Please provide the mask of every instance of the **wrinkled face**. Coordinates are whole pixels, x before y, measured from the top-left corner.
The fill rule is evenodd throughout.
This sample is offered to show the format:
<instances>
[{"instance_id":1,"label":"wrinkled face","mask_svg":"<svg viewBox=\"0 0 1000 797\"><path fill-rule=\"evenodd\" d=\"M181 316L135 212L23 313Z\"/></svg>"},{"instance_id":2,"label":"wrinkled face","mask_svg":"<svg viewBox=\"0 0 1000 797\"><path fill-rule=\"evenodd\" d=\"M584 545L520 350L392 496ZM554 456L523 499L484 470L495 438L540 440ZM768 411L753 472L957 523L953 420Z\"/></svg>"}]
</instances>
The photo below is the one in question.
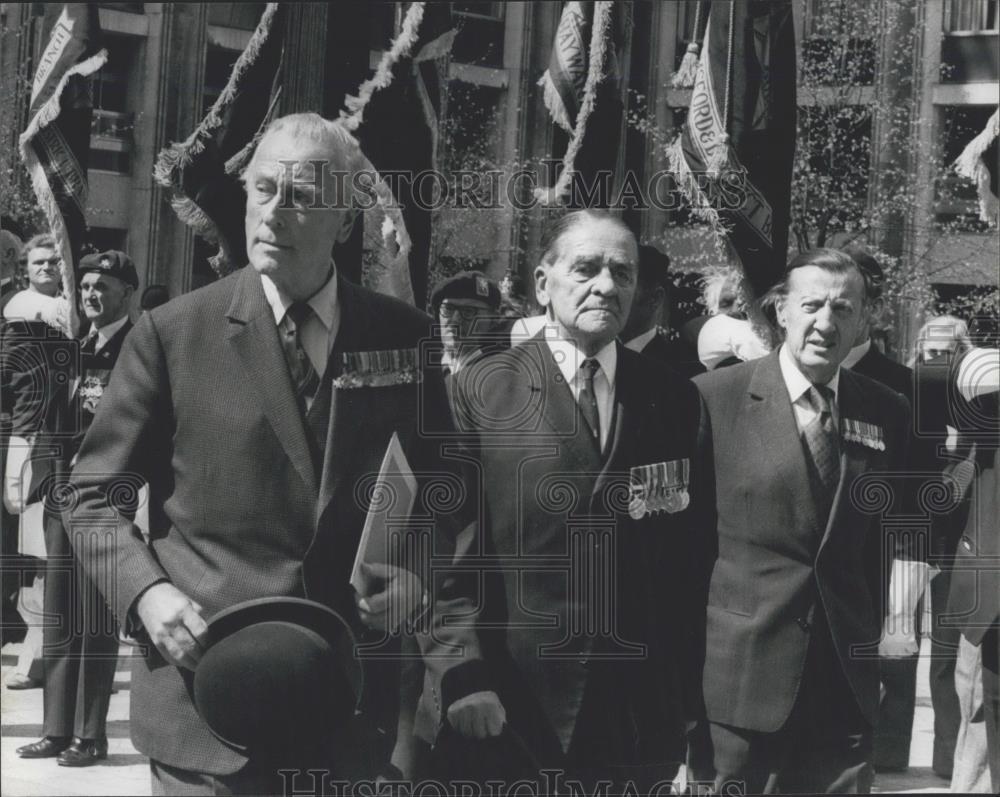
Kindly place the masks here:
<instances>
[{"instance_id":1,"label":"wrinkled face","mask_svg":"<svg viewBox=\"0 0 1000 797\"><path fill-rule=\"evenodd\" d=\"M438 320L442 326L441 331L442 342L447 349L456 350L464 343L468 343L475 333L482 333L482 324L477 324L477 320L490 315L491 309L487 303L471 299L443 299L439 307Z\"/></svg>"},{"instance_id":2,"label":"wrinkled face","mask_svg":"<svg viewBox=\"0 0 1000 797\"><path fill-rule=\"evenodd\" d=\"M61 258L52 247L35 247L28 252L26 271L31 289L49 296L55 296L60 286L60 270Z\"/></svg>"},{"instance_id":3,"label":"wrinkled face","mask_svg":"<svg viewBox=\"0 0 1000 797\"><path fill-rule=\"evenodd\" d=\"M343 168L332 162L330 148L323 143L297 138L287 131L279 131L268 135L261 141L245 176L247 199L245 226L249 262L258 273L268 275L279 289L293 300L306 299L323 286L329 274L332 244L349 236L353 217L348 209L333 206L338 204L337 193L327 178L326 191L322 190L324 175L315 173Z\"/></svg>"},{"instance_id":4,"label":"wrinkled face","mask_svg":"<svg viewBox=\"0 0 1000 797\"><path fill-rule=\"evenodd\" d=\"M86 316L98 329L120 319L126 315L133 290L131 286L115 277L93 272L88 272L82 275L80 282L81 303Z\"/></svg>"},{"instance_id":5,"label":"wrinkled face","mask_svg":"<svg viewBox=\"0 0 1000 797\"><path fill-rule=\"evenodd\" d=\"M777 304L777 317L786 334L785 345L802 373L814 383L824 384L831 379L853 345L860 327L865 323L864 284L860 273L853 269L845 274L832 273L816 266L802 266L789 274L787 295L780 298Z\"/></svg>"},{"instance_id":6,"label":"wrinkled face","mask_svg":"<svg viewBox=\"0 0 1000 797\"><path fill-rule=\"evenodd\" d=\"M607 219L598 219L576 225L562 235L557 243L558 255L554 262L540 265L535 271L537 300L546 310L547 315L588 356L596 353L619 334L627 319L636 287L638 248L633 235Z\"/></svg>"}]
</instances>

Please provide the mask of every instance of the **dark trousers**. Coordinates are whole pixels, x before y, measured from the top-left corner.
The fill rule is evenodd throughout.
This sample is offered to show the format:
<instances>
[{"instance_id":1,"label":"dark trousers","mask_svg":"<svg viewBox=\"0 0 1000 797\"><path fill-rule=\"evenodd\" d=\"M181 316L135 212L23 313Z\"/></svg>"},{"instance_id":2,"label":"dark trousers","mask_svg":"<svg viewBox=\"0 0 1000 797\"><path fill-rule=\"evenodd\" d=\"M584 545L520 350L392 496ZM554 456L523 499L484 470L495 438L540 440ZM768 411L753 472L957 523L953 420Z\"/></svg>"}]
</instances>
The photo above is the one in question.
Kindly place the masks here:
<instances>
[{"instance_id":1,"label":"dark trousers","mask_svg":"<svg viewBox=\"0 0 1000 797\"><path fill-rule=\"evenodd\" d=\"M73 547L59 517L46 511L45 528L47 554L44 605L47 617L43 633L44 683L44 735L49 736L76 736L89 739L106 737L106 719L115 672L119 644L114 619L100 590L84 572L73 552ZM86 529L74 540L74 544L88 544ZM113 589L113 574L109 574L106 588Z\"/></svg>"},{"instance_id":2,"label":"dark trousers","mask_svg":"<svg viewBox=\"0 0 1000 797\"><path fill-rule=\"evenodd\" d=\"M786 723L776 732L762 732L715 723L710 724L717 792L726 794L819 793L869 793L872 785L872 728L863 716L840 664L824 624L820 621L811 631L810 646L796 701Z\"/></svg>"},{"instance_id":3,"label":"dark trousers","mask_svg":"<svg viewBox=\"0 0 1000 797\"><path fill-rule=\"evenodd\" d=\"M959 646L960 630L952 626L942 626L941 618L947 615L947 604L951 578L951 570L943 567L941 571L931 582L931 627L930 631L931 657L929 664L929 686L934 715L933 771L944 778L950 778L952 773L956 742L961 720L959 700L955 686L955 672Z\"/></svg>"},{"instance_id":4,"label":"dark trousers","mask_svg":"<svg viewBox=\"0 0 1000 797\"><path fill-rule=\"evenodd\" d=\"M883 691L875 727L873 760L876 771L902 771L908 768L913 723L915 707L917 672L919 653L902 658L880 657L880 677ZM920 625L923 606L921 602L916 610L915 625L918 648L922 633Z\"/></svg>"},{"instance_id":5,"label":"dark trousers","mask_svg":"<svg viewBox=\"0 0 1000 797\"><path fill-rule=\"evenodd\" d=\"M998 727L1000 720L1000 674L998 674L998 660L1000 660L1000 631L996 622L985 635L981 643L982 659L983 703L987 735L988 759L993 793L1000 793L1000 735Z\"/></svg>"}]
</instances>

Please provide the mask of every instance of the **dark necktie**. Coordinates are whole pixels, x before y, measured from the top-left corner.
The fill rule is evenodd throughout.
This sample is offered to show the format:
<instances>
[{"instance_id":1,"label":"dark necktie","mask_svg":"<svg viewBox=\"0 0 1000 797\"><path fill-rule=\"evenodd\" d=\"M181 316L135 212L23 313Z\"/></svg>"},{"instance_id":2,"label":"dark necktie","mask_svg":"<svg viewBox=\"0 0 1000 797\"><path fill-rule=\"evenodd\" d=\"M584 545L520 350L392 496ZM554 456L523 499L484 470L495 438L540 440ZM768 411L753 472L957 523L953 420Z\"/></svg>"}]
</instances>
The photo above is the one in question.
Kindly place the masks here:
<instances>
[{"instance_id":1,"label":"dark necktie","mask_svg":"<svg viewBox=\"0 0 1000 797\"><path fill-rule=\"evenodd\" d=\"M594 388L594 378L601 365L596 359L588 358L580 365L578 380L580 388L577 400L578 404L598 449L600 449L600 420L596 396Z\"/></svg>"},{"instance_id":2,"label":"dark necktie","mask_svg":"<svg viewBox=\"0 0 1000 797\"><path fill-rule=\"evenodd\" d=\"M840 471L839 433L835 427L832 414L833 391L825 385L813 385L807 394L809 402L818 415L802 430L819 479L825 493L824 497L828 507L839 482Z\"/></svg>"},{"instance_id":3,"label":"dark necktie","mask_svg":"<svg viewBox=\"0 0 1000 797\"><path fill-rule=\"evenodd\" d=\"M319 385L319 378L302 344L300 331L302 326L313 311L306 302L295 302L288 307L280 325L281 329L280 339L294 389L301 411L305 414L309 400L313 399Z\"/></svg>"},{"instance_id":4,"label":"dark necktie","mask_svg":"<svg viewBox=\"0 0 1000 797\"><path fill-rule=\"evenodd\" d=\"M88 336L83 342L80 349L81 354L87 356L96 354L98 335L95 333Z\"/></svg>"}]
</instances>

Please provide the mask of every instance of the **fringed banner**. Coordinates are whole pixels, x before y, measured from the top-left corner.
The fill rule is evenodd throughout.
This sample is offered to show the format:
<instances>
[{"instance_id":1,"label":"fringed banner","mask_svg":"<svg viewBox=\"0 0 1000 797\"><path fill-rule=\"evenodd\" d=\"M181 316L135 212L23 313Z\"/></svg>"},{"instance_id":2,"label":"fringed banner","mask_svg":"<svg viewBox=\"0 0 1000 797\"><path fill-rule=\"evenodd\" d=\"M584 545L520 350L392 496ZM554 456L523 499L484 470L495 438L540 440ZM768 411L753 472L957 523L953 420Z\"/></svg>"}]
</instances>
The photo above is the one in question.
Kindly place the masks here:
<instances>
[{"instance_id":1,"label":"fringed banner","mask_svg":"<svg viewBox=\"0 0 1000 797\"><path fill-rule=\"evenodd\" d=\"M85 212L88 190L87 167L92 116L91 94L85 79L107 63L107 51L100 48L101 32L96 4L51 4L46 12L44 31L47 35L47 44L40 58L33 84L27 126L19 139L20 152L61 257L62 300L66 306L60 314L61 325L68 336L75 337L78 326L75 297L75 264L87 231Z\"/></svg>"},{"instance_id":2,"label":"fringed banner","mask_svg":"<svg viewBox=\"0 0 1000 797\"><path fill-rule=\"evenodd\" d=\"M617 29L615 23L615 2L570 2L564 9L554 44L549 68L539 81L545 103L556 123L572 134L562 162L562 171L552 188L535 188L536 200L549 207L565 204L575 174L580 171L592 187L602 180L602 170L610 177L617 157L623 106L617 48L627 35L632 18L625 3L620 5ZM598 205L606 206L611 198L598 186Z\"/></svg>"},{"instance_id":3,"label":"fringed banner","mask_svg":"<svg viewBox=\"0 0 1000 797\"><path fill-rule=\"evenodd\" d=\"M971 180L976 184L981 221L996 225L1000 219L1000 192L998 188L998 137L1000 137L1000 108L991 117L984 128L966 147L954 163L955 170L958 174Z\"/></svg>"},{"instance_id":4,"label":"fringed banner","mask_svg":"<svg viewBox=\"0 0 1000 797\"><path fill-rule=\"evenodd\" d=\"M667 148L667 159L695 215L711 222L737 253L754 297L763 296L779 277L786 261L791 197L791 179L796 137L796 65L791 3L748 0L744 2L713 2L711 6L687 118L679 136Z\"/></svg>"},{"instance_id":5,"label":"fringed banner","mask_svg":"<svg viewBox=\"0 0 1000 797\"><path fill-rule=\"evenodd\" d=\"M399 181L400 195L393 198L386 186L387 202L379 194L378 213L367 212L365 221L366 259L365 283L369 287L410 301L419 307L424 306L432 245L432 211L415 196L417 175L437 173L437 150L440 119L444 116L447 91L447 78L451 49L456 33L452 23L450 3L412 3L407 10L398 34L383 54L372 78L362 83L355 96L347 96L340 120L358 135L365 152L378 171L407 174L410 180Z\"/></svg>"},{"instance_id":6,"label":"fringed banner","mask_svg":"<svg viewBox=\"0 0 1000 797\"><path fill-rule=\"evenodd\" d=\"M237 178L249 161L262 133L273 117L280 97L284 41L284 12L280 3L268 3L250 40L235 64L224 89L195 131L184 142L172 144L160 152L154 170L154 180L171 192L171 204L180 219L208 242L219 247L219 252L208 260L220 276L246 264L247 260L244 225L245 197Z\"/></svg>"}]
</instances>

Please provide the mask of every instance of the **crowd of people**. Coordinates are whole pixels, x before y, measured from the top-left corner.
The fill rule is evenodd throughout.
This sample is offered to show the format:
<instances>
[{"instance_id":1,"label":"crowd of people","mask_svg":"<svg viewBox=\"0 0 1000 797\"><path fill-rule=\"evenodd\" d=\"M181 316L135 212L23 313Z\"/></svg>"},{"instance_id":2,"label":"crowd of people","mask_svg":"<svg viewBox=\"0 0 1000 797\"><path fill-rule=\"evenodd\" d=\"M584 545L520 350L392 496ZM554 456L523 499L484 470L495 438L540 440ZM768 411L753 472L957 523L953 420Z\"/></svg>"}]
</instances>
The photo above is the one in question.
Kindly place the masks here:
<instances>
[{"instance_id":1,"label":"crowd of people","mask_svg":"<svg viewBox=\"0 0 1000 797\"><path fill-rule=\"evenodd\" d=\"M29 626L22 657L6 688L44 688L43 736L17 753L83 767L107 757L105 720L120 639L134 643L129 730L135 747L149 758L153 794L300 794L392 782L484 785L542 793L669 793L684 764L688 786L728 794L870 792L875 772L907 767L921 633L931 639L936 772L967 791L1000 789L997 674L1000 573L996 570L999 353L996 339L949 316L925 324L910 367L892 361L873 341L886 302L880 264L863 249L816 249L793 256L754 318L738 283L726 278L707 286L709 314L694 322L671 318L670 259L605 210L575 210L550 219L533 274L536 315L519 280L466 271L438 284L430 299L432 315L344 280L329 253L352 232L353 211L321 202L326 183L358 162L356 140L339 124L308 113L273 120L244 172L248 267L128 320L137 271L124 251L90 253L75 267L86 331L77 340L55 332L61 281L55 240L37 235L22 248L29 286L4 302L5 509L46 564L24 567L18 606ZM930 600L932 627L920 627Z\"/></svg>"}]
</instances>

